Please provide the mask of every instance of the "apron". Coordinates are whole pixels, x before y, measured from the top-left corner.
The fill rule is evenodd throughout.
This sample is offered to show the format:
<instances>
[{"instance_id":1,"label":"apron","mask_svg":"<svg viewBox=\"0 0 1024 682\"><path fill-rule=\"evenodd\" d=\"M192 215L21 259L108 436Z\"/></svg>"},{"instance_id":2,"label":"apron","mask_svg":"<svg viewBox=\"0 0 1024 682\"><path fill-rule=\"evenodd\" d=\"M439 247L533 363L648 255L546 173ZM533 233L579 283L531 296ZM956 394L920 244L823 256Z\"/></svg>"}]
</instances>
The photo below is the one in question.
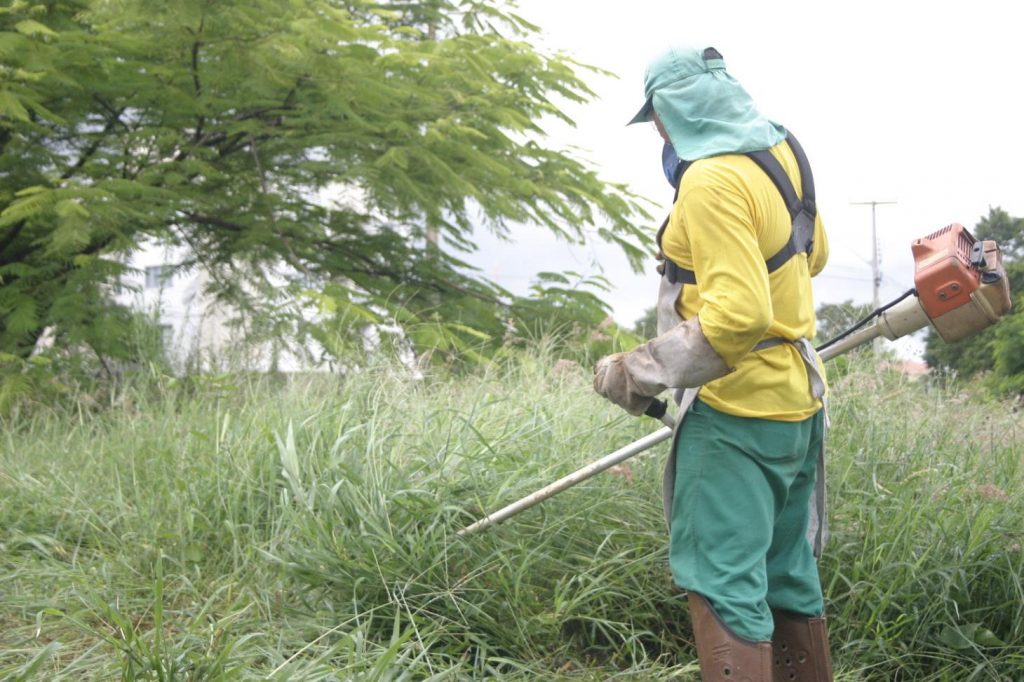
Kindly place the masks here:
<instances>
[{"instance_id":1,"label":"apron","mask_svg":"<svg viewBox=\"0 0 1024 682\"><path fill-rule=\"evenodd\" d=\"M809 501L807 538L813 549L815 557L819 558L828 538L825 469L825 443L823 442L816 467L817 471L815 489ZM663 504L667 524L671 526L671 513L676 477L676 455L682 425L691 406L698 396L700 387L675 390L673 397L679 408L671 447L663 475ZM794 341L773 338L759 343L755 350L763 349L781 343L791 343L797 348L807 371L811 394L825 405L825 382L818 364L817 355L808 339L801 338ZM657 307L657 330L659 335L684 322L675 308L682 290L683 282L671 283L667 277L661 277ZM826 406L825 428L826 435L829 424Z\"/></svg>"}]
</instances>

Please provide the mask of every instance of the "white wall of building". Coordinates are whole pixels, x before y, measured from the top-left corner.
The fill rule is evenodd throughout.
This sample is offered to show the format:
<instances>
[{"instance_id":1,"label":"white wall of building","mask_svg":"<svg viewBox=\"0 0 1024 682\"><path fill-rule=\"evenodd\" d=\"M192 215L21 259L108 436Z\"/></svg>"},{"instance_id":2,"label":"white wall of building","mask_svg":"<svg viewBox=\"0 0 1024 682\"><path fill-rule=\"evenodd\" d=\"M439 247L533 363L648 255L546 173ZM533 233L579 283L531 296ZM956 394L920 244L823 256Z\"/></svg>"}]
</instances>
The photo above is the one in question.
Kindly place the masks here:
<instances>
[{"instance_id":1,"label":"white wall of building","mask_svg":"<svg viewBox=\"0 0 1024 682\"><path fill-rule=\"evenodd\" d=\"M312 342L298 354L279 342L250 343L238 325L239 315L237 310L216 301L208 292L211 277L204 269L178 270L177 265L185 260L187 253L183 249L156 243L147 243L127 260L134 272L122 278L125 286L117 297L118 302L149 315L160 325L168 359L176 370L195 369L203 371L236 370L265 372L273 370L285 372L328 371L332 367L322 359L322 350Z\"/></svg>"}]
</instances>

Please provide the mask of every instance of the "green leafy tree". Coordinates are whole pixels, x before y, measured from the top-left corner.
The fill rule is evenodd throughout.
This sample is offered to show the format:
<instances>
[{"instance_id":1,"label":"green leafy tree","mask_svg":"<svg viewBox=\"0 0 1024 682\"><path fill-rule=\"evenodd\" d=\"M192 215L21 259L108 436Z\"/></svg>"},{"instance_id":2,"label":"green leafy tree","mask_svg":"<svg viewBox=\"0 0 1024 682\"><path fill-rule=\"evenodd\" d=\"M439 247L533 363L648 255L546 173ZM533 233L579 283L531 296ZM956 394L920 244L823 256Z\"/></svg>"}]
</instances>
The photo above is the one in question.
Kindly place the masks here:
<instances>
[{"instance_id":1,"label":"green leafy tree","mask_svg":"<svg viewBox=\"0 0 1024 682\"><path fill-rule=\"evenodd\" d=\"M633 330L635 334L644 339L651 339L657 336L657 307L653 306L645 310L642 316L634 322L634 326Z\"/></svg>"},{"instance_id":2,"label":"green leafy tree","mask_svg":"<svg viewBox=\"0 0 1024 682\"><path fill-rule=\"evenodd\" d=\"M1024 387L1024 324L1020 315L1021 307L1024 302L1020 295L1024 290L1024 218L1016 218L999 208L990 208L987 216L983 216L972 231L978 239L994 239L1000 244L1012 295L1015 303L1008 316L994 326L966 339L950 344L943 342L933 330L929 331L926 341L925 361L931 366L954 371L960 376L968 377L985 372L993 373L995 387L1001 390L1021 391Z\"/></svg>"},{"instance_id":3,"label":"green leafy tree","mask_svg":"<svg viewBox=\"0 0 1024 682\"><path fill-rule=\"evenodd\" d=\"M852 299L835 304L829 303L820 305L816 311L817 332L815 339L819 343L827 341L835 337L861 320L871 312L872 308L869 303L856 304Z\"/></svg>"},{"instance_id":4,"label":"green leafy tree","mask_svg":"<svg viewBox=\"0 0 1024 682\"><path fill-rule=\"evenodd\" d=\"M584 163L544 144L545 123L567 119L558 103L584 101L592 94L577 73L581 67L564 56L541 54L528 43L536 29L500 3L468 0L409 2L234 0L64 0L57 2L14 0L0 11L0 346L11 356L27 357L45 328L55 329L57 345L89 345L100 354L119 355L130 318L109 296L122 284L125 257L149 239L183 247L191 254L179 268L203 267L212 277L211 292L252 318L271 318L264 330L311 332L285 303L313 290L325 319L360 324L396 316L416 334L443 323L462 341L500 336L502 320L518 302L463 263L476 224L509 238L516 223L541 223L566 240L583 241L586 229L622 247L635 266L643 256L638 204L621 186L608 186Z\"/></svg>"}]
</instances>

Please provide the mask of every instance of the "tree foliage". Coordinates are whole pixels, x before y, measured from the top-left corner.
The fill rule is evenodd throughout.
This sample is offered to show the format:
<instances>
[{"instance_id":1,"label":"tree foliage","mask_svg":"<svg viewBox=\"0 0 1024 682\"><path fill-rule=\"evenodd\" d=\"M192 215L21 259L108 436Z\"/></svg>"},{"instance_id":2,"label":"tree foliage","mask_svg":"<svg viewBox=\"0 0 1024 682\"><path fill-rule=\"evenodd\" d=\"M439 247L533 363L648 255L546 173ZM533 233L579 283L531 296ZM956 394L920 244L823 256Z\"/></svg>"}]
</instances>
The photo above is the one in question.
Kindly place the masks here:
<instances>
[{"instance_id":1,"label":"tree foliage","mask_svg":"<svg viewBox=\"0 0 1024 682\"><path fill-rule=\"evenodd\" d=\"M634 322L633 332L642 339L652 339L657 336L657 305L646 309L640 318Z\"/></svg>"},{"instance_id":2,"label":"tree foliage","mask_svg":"<svg viewBox=\"0 0 1024 682\"><path fill-rule=\"evenodd\" d=\"M817 332L815 339L819 344L832 339L848 329L871 313L872 308L870 303L857 304L851 299L838 303L831 303L821 304L816 311Z\"/></svg>"},{"instance_id":3,"label":"tree foliage","mask_svg":"<svg viewBox=\"0 0 1024 682\"><path fill-rule=\"evenodd\" d=\"M925 360L932 366L954 371L961 376L967 377L990 372L995 388L1004 391L1024 392L1024 316L1021 315L1024 287L1024 218L1012 217L1005 211L998 207L989 209L988 215L981 218L972 232L979 239L995 239L1000 245L1015 306L1003 320L976 335L952 344L945 344L934 331L930 329L926 342Z\"/></svg>"},{"instance_id":4,"label":"tree foliage","mask_svg":"<svg viewBox=\"0 0 1024 682\"><path fill-rule=\"evenodd\" d=\"M517 222L540 223L566 240L581 241L591 232L622 247L635 266L643 254L638 204L621 186L608 186L582 161L544 144L545 124L568 119L559 106L591 95L570 58L540 53L528 43L536 29L503 4L478 0L383 1L342 0L70 0L48 1L15 0L0 11L0 348L25 358L45 328L55 328L58 344L87 344L102 354L119 354L127 316L110 299L126 275L125 257L149 239L184 247L192 255L177 266L208 270L213 292L243 313L281 318L289 314L283 303L313 289L333 302L321 311L356 311L363 321L405 315L404 321L462 324L490 338L499 335L505 316L529 308L464 264L473 226L482 225L507 238ZM446 248L423 248L428 234L441 236Z\"/></svg>"}]
</instances>

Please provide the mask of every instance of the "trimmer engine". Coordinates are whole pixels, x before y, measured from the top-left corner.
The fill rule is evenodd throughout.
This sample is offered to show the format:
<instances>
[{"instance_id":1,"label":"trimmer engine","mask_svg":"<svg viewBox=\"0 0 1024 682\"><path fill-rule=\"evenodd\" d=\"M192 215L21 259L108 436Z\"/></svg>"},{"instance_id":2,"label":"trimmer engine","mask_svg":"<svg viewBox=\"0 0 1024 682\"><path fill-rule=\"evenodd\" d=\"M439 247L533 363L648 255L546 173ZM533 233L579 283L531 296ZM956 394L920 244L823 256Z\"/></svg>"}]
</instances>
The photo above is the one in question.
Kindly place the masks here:
<instances>
[{"instance_id":1,"label":"trimmer engine","mask_svg":"<svg viewBox=\"0 0 1024 682\"><path fill-rule=\"evenodd\" d=\"M970 336L994 324L1009 311L1011 303L1009 287L998 244L992 240L979 241L961 225L954 223L926 237L914 241L912 247L915 263L915 289L876 311L856 325L818 348L819 354L825 361L878 337L893 340L912 333L931 324L944 342L953 342Z\"/></svg>"},{"instance_id":2,"label":"trimmer engine","mask_svg":"<svg viewBox=\"0 0 1024 682\"><path fill-rule=\"evenodd\" d=\"M1011 304L1009 288L1002 262L1000 250L995 241L978 241L962 225L954 223L912 243L912 251L915 261L915 285L920 305L943 341L953 342L971 335L995 323L1009 311Z\"/></svg>"}]
</instances>

